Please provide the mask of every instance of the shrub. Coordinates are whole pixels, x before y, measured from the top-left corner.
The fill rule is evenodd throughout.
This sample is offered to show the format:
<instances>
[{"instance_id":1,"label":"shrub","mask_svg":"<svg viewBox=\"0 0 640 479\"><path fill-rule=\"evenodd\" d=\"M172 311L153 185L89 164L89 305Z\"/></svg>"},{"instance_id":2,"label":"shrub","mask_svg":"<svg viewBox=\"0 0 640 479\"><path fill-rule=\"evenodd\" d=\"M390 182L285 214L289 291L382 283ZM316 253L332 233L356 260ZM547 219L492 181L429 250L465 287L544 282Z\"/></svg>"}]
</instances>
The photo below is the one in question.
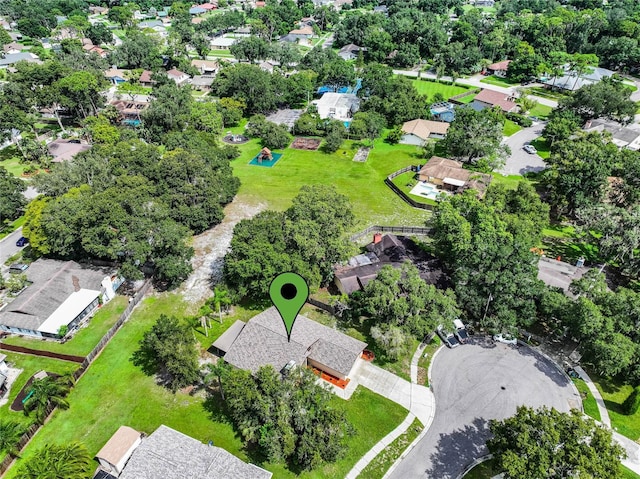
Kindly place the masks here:
<instances>
[{"instance_id":1,"label":"shrub","mask_svg":"<svg viewBox=\"0 0 640 479\"><path fill-rule=\"evenodd\" d=\"M632 415L636 413L640 407L640 386L636 386L631 393L623 403L623 408L624 412L628 415Z\"/></svg>"},{"instance_id":2,"label":"shrub","mask_svg":"<svg viewBox=\"0 0 640 479\"><path fill-rule=\"evenodd\" d=\"M533 123L533 121L529 118L523 115L515 113L506 113L506 118L510 120L523 127L530 127Z\"/></svg>"}]
</instances>

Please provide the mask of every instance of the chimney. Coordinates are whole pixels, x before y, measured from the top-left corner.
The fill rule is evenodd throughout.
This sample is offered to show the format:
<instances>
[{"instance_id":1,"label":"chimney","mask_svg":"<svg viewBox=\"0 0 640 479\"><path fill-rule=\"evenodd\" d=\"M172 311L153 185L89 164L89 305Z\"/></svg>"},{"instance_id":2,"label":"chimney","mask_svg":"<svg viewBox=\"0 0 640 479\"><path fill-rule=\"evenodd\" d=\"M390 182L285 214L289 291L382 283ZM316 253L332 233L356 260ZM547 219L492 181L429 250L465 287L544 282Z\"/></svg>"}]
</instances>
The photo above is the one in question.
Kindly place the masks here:
<instances>
[{"instance_id":1,"label":"chimney","mask_svg":"<svg viewBox=\"0 0 640 479\"><path fill-rule=\"evenodd\" d=\"M80 287L79 279L77 276L73 275L72 278L72 282L74 289L75 293L76 292L80 291L81 288Z\"/></svg>"},{"instance_id":2,"label":"chimney","mask_svg":"<svg viewBox=\"0 0 640 479\"><path fill-rule=\"evenodd\" d=\"M380 233L375 233L373 237L373 243L376 244L380 243L382 240L382 234Z\"/></svg>"}]
</instances>

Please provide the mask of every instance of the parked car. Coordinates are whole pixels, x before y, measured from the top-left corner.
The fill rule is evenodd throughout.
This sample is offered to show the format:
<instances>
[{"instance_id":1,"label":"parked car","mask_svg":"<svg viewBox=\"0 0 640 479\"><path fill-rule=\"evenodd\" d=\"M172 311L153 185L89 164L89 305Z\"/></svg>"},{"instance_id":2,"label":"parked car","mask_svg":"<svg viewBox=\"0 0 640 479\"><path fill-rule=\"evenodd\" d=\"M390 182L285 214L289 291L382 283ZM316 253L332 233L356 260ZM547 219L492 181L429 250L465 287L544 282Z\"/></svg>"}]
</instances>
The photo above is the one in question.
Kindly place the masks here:
<instances>
[{"instance_id":1,"label":"parked car","mask_svg":"<svg viewBox=\"0 0 640 479\"><path fill-rule=\"evenodd\" d=\"M573 368L569 367L566 371L570 378L575 379L581 379L581 378L577 371L576 372Z\"/></svg>"},{"instance_id":2,"label":"parked car","mask_svg":"<svg viewBox=\"0 0 640 479\"><path fill-rule=\"evenodd\" d=\"M524 151L525 151L530 154L536 154L537 152L536 148L532 145L531 144L527 144L523 146Z\"/></svg>"},{"instance_id":3,"label":"parked car","mask_svg":"<svg viewBox=\"0 0 640 479\"><path fill-rule=\"evenodd\" d=\"M28 264L20 263L13 263L9 268L9 272L13 274L18 274L23 273L27 270L29 266Z\"/></svg>"},{"instance_id":4,"label":"parked car","mask_svg":"<svg viewBox=\"0 0 640 479\"><path fill-rule=\"evenodd\" d=\"M455 335L461 344L465 344L467 341L469 337L469 335L465 326L461 320L456 318L453 322L455 327Z\"/></svg>"},{"instance_id":5,"label":"parked car","mask_svg":"<svg viewBox=\"0 0 640 479\"><path fill-rule=\"evenodd\" d=\"M22 236L16 242L16 246L18 247L22 247L29 243L28 239Z\"/></svg>"},{"instance_id":6,"label":"parked car","mask_svg":"<svg viewBox=\"0 0 640 479\"><path fill-rule=\"evenodd\" d=\"M445 330L442 325L439 325L437 329L437 333L445 345L449 348L453 348L459 346L460 342L458 340L455 335Z\"/></svg>"},{"instance_id":7,"label":"parked car","mask_svg":"<svg viewBox=\"0 0 640 479\"><path fill-rule=\"evenodd\" d=\"M493 336L493 340L497 342L499 342L507 344L516 345L517 343L517 339L511 335L506 333L502 333Z\"/></svg>"}]
</instances>

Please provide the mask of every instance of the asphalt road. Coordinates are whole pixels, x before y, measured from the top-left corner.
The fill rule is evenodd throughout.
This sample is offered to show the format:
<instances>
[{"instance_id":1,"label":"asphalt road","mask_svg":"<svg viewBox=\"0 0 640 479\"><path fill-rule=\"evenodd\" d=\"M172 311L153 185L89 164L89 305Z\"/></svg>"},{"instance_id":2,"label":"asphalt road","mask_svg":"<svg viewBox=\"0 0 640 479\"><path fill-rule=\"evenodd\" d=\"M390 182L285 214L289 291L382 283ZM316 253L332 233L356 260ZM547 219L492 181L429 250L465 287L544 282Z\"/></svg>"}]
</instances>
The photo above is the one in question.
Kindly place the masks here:
<instances>
[{"instance_id":1,"label":"asphalt road","mask_svg":"<svg viewBox=\"0 0 640 479\"><path fill-rule=\"evenodd\" d=\"M541 136L542 131L546 123L540 122L523 129L511 136L506 138L503 143L507 145L511 149L511 153L500 173L507 175L522 175L529 172L535 172L540 171L546 168L544 161L538 154L529 154L523 150L523 146Z\"/></svg>"},{"instance_id":2,"label":"asphalt road","mask_svg":"<svg viewBox=\"0 0 640 479\"><path fill-rule=\"evenodd\" d=\"M4 262L10 257L14 255L23 248L21 248L16 246L16 242L22 235L22 228L20 227L15 231L10 234L0 241L0 267L4 266Z\"/></svg>"},{"instance_id":3,"label":"asphalt road","mask_svg":"<svg viewBox=\"0 0 640 479\"><path fill-rule=\"evenodd\" d=\"M568 379L543 357L529 348L495 344L491 339L483 339L451 350L443 348L435 359L432 368L432 381L436 402L435 418L427 433L392 473L391 478L396 479L422 478L439 479L454 479L475 459L488 453L485 443L489 436L488 419L505 419L515 414L518 405L537 407L544 405L566 412L572 407L579 407L580 400Z\"/></svg>"}]
</instances>

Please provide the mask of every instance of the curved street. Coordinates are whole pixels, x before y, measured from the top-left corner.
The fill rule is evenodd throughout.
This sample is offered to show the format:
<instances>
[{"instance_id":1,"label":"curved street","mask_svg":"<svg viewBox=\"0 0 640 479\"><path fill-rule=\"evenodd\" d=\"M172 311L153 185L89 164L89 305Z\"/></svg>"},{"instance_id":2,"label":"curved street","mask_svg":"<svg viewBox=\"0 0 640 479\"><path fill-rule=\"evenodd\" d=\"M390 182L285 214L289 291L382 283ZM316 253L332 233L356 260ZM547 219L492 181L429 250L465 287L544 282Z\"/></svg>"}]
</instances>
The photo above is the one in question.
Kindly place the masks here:
<instances>
[{"instance_id":1,"label":"curved street","mask_svg":"<svg viewBox=\"0 0 640 479\"><path fill-rule=\"evenodd\" d=\"M487 453L485 442L489 436L488 423L489 419L502 419L512 416L520 404L532 407L548 406L567 413L572 408L581 408L581 400L572 383L547 359L537 352L527 347L517 347L496 343L489 339L477 339L472 343L453 349L442 349L434 359L431 380L436 400L436 412L432 425L424 436L392 473L390 477L396 479L418 478L445 479L454 479L475 459Z\"/></svg>"}]
</instances>

